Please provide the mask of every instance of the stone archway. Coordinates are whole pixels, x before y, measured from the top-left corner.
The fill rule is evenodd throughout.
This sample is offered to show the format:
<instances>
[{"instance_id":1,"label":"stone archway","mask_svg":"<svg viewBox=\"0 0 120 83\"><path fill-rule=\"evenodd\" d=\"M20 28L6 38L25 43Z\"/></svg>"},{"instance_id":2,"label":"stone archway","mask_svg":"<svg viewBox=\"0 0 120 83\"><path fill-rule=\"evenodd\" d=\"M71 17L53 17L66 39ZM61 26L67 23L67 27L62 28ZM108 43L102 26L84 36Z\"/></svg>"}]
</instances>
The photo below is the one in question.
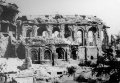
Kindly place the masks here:
<instances>
[{"instance_id":1,"label":"stone archway","mask_svg":"<svg viewBox=\"0 0 120 83\"><path fill-rule=\"evenodd\" d=\"M69 25L65 25L65 35L64 33L65 38L69 38L68 37L72 36L72 31L70 27L69 29Z\"/></svg>"},{"instance_id":2,"label":"stone archway","mask_svg":"<svg viewBox=\"0 0 120 83\"><path fill-rule=\"evenodd\" d=\"M90 29L89 27L88 34L88 45L91 46L95 46L96 44L96 36L97 28L95 27L91 27Z\"/></svg>"},{"instance_id":3,"label":"stone archway","mask_svg":"<svg viewBox=\"0 0 120 83\"><path fill-rule=\"evenodd\" d=\"M28 29L26 32L26 37L32 37L33 31L32 29Z\"/></svg>"},{"instance_id":4,"label":"stone archway","mask_svg":"<svg viewBox=\"0 0 120 83\"><path fill-rule=\"evenodd\" d=\"M52 51L49 49L45 49L44 54L44 60L51 60L52 56Z\"/></svg>"},{"instance_id":5,"label":"stone archway","mask_svg":"<svg viewBox=\"0 0 120 83\"><path fill-rule=\"evenodd\" d=\"M58 52L58 59L65 59L65 50L64 49L60 47L61 48L57 48L56 51L57 54Z\"/></svg>"},{"instance_id":6,"label":"stone archway","mask_svg":"<svg viewBox=\"0 0 120 83\"><path fill-rule=\"evenodd\" d=\"M45 24L40 25L38 26L39 28L37 30L37 36L42 36L44 31L47 32L47 28Z\"/></svg>"},{"instance_id":7,"label":"stone archway","mask_svg":"<svg viewBox=\"0 0 120 83\"><path fill-rule=\"evenodd\" d=\"M78 29L76 34L77 38L78 39L76 39L80 46L83 46L84 42L84 31L82 29Z\"/></svg>"},{"instance_id":8,"label":"stone archway","mask_svg":"<svg viewBox=\"0 0 120 83\"><path fill-rule=\"evenodd\" d=\"M71 51L72 49L71 56L72 54L71 59L72 57L75 61L76 60L78 56L77 53L78 49L77 46L72 46Z\"/></svg>"},{"instance_id":9,"label":"stone archway","mask_svg":"<svg viewBox=\"0 0 120 83\"><path fill-rule=\"evenodd\" d=\"M36 49L32 49L31 52L31 56L33 64L34 63L38 62L39 60L38 50Z\"/></svg>"},{"instance_id":10,"label":"stone archway","mask_svg":"<svg viewBox=\"0 0 120 83\"><path fill-rule=\"evenodd\" d=\"M53 25L52 36L53 37L60 37L60 32L59 25Z\"/></svg>"}]
</instances>

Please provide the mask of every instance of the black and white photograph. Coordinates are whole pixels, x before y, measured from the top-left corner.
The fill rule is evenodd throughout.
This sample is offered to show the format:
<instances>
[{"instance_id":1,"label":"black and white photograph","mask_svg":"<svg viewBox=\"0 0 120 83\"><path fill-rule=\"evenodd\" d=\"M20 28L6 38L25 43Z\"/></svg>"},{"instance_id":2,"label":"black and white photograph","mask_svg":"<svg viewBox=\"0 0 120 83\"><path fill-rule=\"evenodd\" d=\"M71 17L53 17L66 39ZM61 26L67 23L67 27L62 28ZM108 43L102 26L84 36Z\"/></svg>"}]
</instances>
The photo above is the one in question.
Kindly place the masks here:
<instances>
[{"instance_id":1,"label":"black and white photograph","mask_svg":"<svg viewBox=\"0 0 120 83\"><path fill-rule=\"evenodd\" d=\"M0 83L120 83L120 0L0 0Z\"/></svg>"}]
</instances>

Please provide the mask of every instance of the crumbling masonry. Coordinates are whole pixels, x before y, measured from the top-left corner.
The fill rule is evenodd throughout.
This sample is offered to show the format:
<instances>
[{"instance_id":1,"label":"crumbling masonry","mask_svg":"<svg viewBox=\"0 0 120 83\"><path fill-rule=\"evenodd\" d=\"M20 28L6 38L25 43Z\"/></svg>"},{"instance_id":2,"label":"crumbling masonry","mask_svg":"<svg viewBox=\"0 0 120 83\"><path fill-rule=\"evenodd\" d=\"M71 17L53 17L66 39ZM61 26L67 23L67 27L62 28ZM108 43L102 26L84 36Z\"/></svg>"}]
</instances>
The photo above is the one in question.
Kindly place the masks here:
<instances>
[{"instance_id":1,"label":"crumbling masonry","mask_svg":"<svg viewBox=\"0 0 120 83\"><path fill-rule=\"evenodd\" d=\"M18 7L14 4L0 2L0 52L0 56L3 57L16 57L16 56L20 58L30 57L31 58L33 63L41 63L46 62L53 63L53 62L58 60L67 61L71 59L82 61L97 60L97 57L102 55L102 47L103 47L107 46L108 42L108 37L107 33L106 28L108 28L100 19L95 16L75 15L61 15L57 14L55 15L51 15L31 16L26 16L18 17L16 20L16 16L18 13Z\"/></svg>"},{"instance_id":2,"label":"crumbling masonry","mask_svg":"<svg viewBox=\"0 0 120 83\"><path fill-rule=\"evenodd\" d=\"M16 33L17 35L16 31L17 29L16 22L16 16L18 13L19 12L18 9L17 5L9 3L8 3L1 1L0 2L0 57L14 57L16 56L15 49L15 42L12 42L16 40L15 37L16 39Z\"/></svg>"},{"instance_id":3,"label":"crumbling masonry","mask_svg":"<svg viewBox=\"0 0 120 83\"><path fill-rule=\"evenodd\" d=\"M18 38L19 39L26 40L24 41L26 52L26 57L31 57L33 63L51 62L59 60L66 61L71 59L83 61L96 60L97 60L97 57L102 55L102 45L105 46L108 44L108 38L106 30L106 28L108 28L100 19L95 16L74 15L66 15L62 16L62 15L57 14L55 15L44 15L33 17L35 16L30 16L28 17L24 16L20 17L17 19L18 25L17 29L22 31L18 31L19 34L17 34Z\"/></svg>"}]
</instances>

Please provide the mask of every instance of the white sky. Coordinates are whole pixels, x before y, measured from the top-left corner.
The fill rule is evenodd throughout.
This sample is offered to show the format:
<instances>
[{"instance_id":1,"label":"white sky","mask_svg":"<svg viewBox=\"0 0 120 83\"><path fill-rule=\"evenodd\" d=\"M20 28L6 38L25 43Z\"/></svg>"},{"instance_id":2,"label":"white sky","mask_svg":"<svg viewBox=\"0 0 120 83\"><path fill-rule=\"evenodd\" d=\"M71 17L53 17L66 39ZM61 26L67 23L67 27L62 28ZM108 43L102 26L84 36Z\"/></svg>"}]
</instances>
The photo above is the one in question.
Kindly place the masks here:
<instances>
[{"instance_id":1,"label":"white sky","mask_svg":"<svg viewBox=\"0 0 120 83\"><path fill-rule=\"evenodd\" d=\"M60 13L58 14L73 15L77 14L82 15L93 15L97 16L97 17L102 19L109 27L110 25L110 29L108 31L109 34L118 34L116 33L120 32L120 0L6 0L6 1L15 3L19 6L20 14L25 15L34 15L53 14Z\"/></svg>"}]
</instances>

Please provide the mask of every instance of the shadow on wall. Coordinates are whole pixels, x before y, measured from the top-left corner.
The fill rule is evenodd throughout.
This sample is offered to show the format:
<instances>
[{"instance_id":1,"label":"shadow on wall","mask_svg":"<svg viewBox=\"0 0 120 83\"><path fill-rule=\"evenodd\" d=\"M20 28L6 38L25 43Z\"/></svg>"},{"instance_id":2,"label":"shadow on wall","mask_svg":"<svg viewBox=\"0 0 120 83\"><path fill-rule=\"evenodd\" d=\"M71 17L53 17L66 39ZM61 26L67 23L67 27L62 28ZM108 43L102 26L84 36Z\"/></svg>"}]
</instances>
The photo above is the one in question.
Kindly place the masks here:
<instances>
[{"instance_id":1,"label":"shadow on wall","mask_svg":"<svg viewBox=\"0 0 120 83\"><path fill-rule=\"evenodd\" d=\"M11 42L11 38L9 36L8 42L8 46L7 44L6 51L4 57L7 58L12 58L16 57L15 50L15 44L14 46Z\"/></svg>"},{"instance_id":2,"label":"shadow on wall","mask_svg":"<svg viewBox=\"0 0 120 83\"><path fill-rule=\"evenodd\" d=\"M25 59L25 47L23 43L20 43L16 51L17 57L20 59Z\"/></svg>"}]
</instances>

